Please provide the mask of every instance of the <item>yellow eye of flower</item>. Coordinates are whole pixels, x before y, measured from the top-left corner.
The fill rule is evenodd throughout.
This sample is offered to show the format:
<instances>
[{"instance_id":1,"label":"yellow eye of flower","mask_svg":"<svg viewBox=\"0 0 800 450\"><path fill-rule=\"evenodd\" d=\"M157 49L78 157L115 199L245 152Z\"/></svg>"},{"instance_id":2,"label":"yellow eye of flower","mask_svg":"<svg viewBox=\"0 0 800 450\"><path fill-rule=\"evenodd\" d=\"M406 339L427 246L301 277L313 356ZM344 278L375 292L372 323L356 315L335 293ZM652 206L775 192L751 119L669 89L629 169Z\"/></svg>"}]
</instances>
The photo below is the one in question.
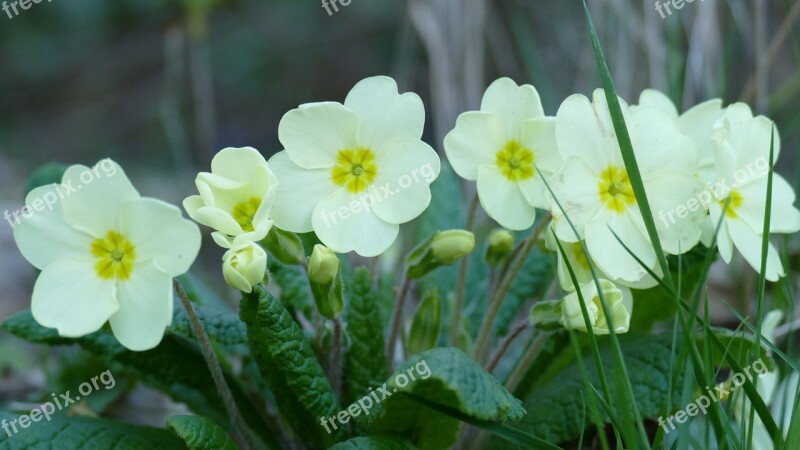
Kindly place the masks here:
<instances>
[{"instance_id":1,"label":"yellow eye of flower","mask_svg":"<svg viewBox=\"0 0 800 450\"><path fill-rule=\"evenodd\" d=\"M609 210L621 213L629 206L635 204L636 200L627 172L623 167L609 166L600 174L600 179L598 183L598 192L602 201Z\"/></svg>"},{"instance_id":2,"label":"yellow eye of flower","mask_svg":"<svg viewBox=\"0 0 800 450\"><path fill-rule=\"evenodd\" d=\"M374 153L369 148L360 148L355 150L347 149L339 151L336 164L331 171L331 177L334 184L346 187L351 193L357 193L367 189L374 180L377 175L377 166Z\"/></svg>"},{"instance_id":3,"label":"yellow eye of flower","mask_svg":"<svg viewBox=\"0 0 800 450\"><path fill-rule=\"evenodd\" d=\"M133 266L136 256L135 246L126 238L122 235L114 231L109 231L104 238L96 239L91 246L91 251L96 260L95 265L95 270L98 276L105 280L115 279L124 281L129 279L133 270Z\"/></svg>"},{"instance_id":4,"label":"yellow eye of flower","mask_svg":"<svg viewBox=\"0 0 800 450\"><path fill-rule=\"evenodd\" d=\"M727 198L718 202L721 208L725 209L725 212L726 217L733 219L739 218L736 210L743 204L744 198L738 191L732 190L729 194ZM729 197L730 201L727 205L727 209L724 208Z\"/></svg>"},{"instance_id":5,"label":"yellow eye of flower","mask_svg":"<svg viewBox=\"0 0 800 450\"><path fill-rule=\"evenodd\" d=\"M261 198L253 197L248 200L237 204L233 208L232 214L234 219L241 227L244 232L250 232L254 231L253 221L256 213L261 205Z\"/></svg>"},{"instance_id":6,"label":"yellow eye of flower","mask_svg":"<svg viewBox=\"0 0 800 450\"><path fill-rule=\"evenodd\" d=\"M530 149L523 147L517 140L510 140L496 154L496 163L498 168L505 177L511 181L517 181L529 179L534 175L534 154Z\"/></svg>"}]
</instances>

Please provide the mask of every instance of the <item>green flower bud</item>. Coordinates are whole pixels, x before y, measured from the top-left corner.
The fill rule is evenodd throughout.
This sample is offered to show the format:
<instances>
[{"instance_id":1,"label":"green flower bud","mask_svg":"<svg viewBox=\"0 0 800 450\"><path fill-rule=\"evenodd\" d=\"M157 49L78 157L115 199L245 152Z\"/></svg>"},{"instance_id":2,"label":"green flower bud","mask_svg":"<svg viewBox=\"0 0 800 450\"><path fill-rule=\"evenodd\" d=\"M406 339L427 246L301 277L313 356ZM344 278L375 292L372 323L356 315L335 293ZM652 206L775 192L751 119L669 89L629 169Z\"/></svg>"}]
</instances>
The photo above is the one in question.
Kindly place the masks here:
<instances>
[{"instance_id":1,"label":"green flower bud","mask_svg":"<svg viewBox=\"0 0 800 450\"><path fill-rule=\"evenodd\" d=\"M486 252L485 259L490 266L494 267L503 262L508 258L513 250L514 242L514 234L510 231L503 229L496 229L489 235L489 244Z\"/></svg>"},{"instance_id":2,"label":"green flower bud","mask_svg":"<svg viewBox=\"0 0 800 450\"><path fill-rule=\"evenodd\" d=\"M300 265L305 259L305 252L301 240L296 234L279 229L273 226L267 236L261 243L271 256L283 264L290 265Z\"/></svg>"},{"instance_id":3,"label":"green flower bud","mask_svg":"<svg viewBox=\"0 0 800 450\"><path fill-rule=\"evenodd\" d=\"M465 230L448 230L437 233L431 244L431 249L434 259L442 265L451 265L471 253L475 245L475 238L473 233Z\"/></svg>"},{"instance_id":4,"label":"green flower bud","mask_svg":"<svg viewBox=\"0 0 800 450\"><path fill-rule=\"evenodd\" d=\"M308 266L308 271L309 277L312 283L322 285L327 285L331 283L339 272L340 268L340 262L335 252L323 245L317 244L314 248L312 254L309 259Z\"/></svg>"},{"instance_id":5,"label":"green flower bud","mask_svg":"<svg viewBox=\"0 0 800 450\"><path fill-rule=\"evenodd\" d=\"M266 276L267 262L267 254L261 246L253 242L249 242L237 246L227 251L223 257L223 274L224 278L229 285L246 293L252 293L252 287L265 280Z\"/></svg>"},{"instance_id":6,"label":"green flower bud","mask_svg":"<svg viewBox=\"0 0 800 450\"><path fill-rule=\"evenodd\" d=\"M610 281L605 279L600 279L599 283L616 333L626 333L629 328L633 305L632 296L628 288L619 288ZM595 334L609 334L608 322L595 281L591 280L580 287L583 298L585 302L590 325ZM561 323L564 328L577 330L586 332L587 328L581 309L580 300L576 291L569 294L561 300Z\"/></svg>"},{"instance_id":7,"label":"green flower bud","mask_svg":"<svg viewBox=\"0 0 800 450\"><path fill-rule=\"evenodd\" d=\"M437 290L433 289L425 292L421 301L414 314L410 331L408 343L408 349L411 354L417 354L435 347L438 341L441 332L442 312L442 308L440 298Z\"/></svg>"},{"instance_id":8,"label":"green flower bud","mask_svg":"<svg viewBox=\"0 0 800 450\"><path fill-rule=\"evenodd\" d=\"M308 263L308 272L311 288L315 303L320 314L324 317L332 320L340 314L344 307L343 292L343 285L340 270L340 262L335 252L320 244L316 244Z\"/></svg>"}]
</instances>

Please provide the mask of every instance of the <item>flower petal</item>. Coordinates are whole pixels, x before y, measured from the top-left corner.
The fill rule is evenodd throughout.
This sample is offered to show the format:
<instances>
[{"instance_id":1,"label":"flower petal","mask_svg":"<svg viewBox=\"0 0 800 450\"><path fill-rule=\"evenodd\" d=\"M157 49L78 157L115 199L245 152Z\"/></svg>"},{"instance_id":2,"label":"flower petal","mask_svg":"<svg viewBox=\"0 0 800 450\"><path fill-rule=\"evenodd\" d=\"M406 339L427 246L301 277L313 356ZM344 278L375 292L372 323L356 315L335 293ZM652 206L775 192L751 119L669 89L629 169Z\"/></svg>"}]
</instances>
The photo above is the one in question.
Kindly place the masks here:
<instances>
[{"instance_id":1,"label":"flower petal","mask_svg":"<svg viewBox=\"0 0 800 450\"><path fill-rule=\"evenodd\" d=\"M448 159L458 175L468 180L476 180L478 176L478 168L482 165L491 165L496 164L496 154L508 141L510 137L506 132L500 115L493 113L471 111L461 114L458 118L454 129L447 134L444 140L444 148Z\"/></svg>"},{"instance_id":2,"label":"flower petal","mask_svg":"<svg viewBox=\"0 0 800 450\"><path fill-rule=\"evenodd\" d=\"M42 270L55 260L68 258L77 259L91 259L90 247L94 238L88 234L74 229L64 221L57 185L53 184L36 188L27 195L26 202L30 211L29 217L20 216L13 230L14 238L23 256L38 269ZM41 202L51 207L38 208L42 211L33 208ZM11 223L15 223L14 219L9 219Z\"/></svg>"},{"instance_id":3,"label":"flower petal","mask_svg":"<svg viewBox=\"0 0 800 450\"><path fill-rule=\"evenodd\" d=\"M499 115L506 131L506 135L509 139L518 138L520 124L527 119L545 117L539 94L533 86L529 85L518 86L511 78L504 77L493 82L487 89L482 100L481 111L494 113Z\"/></svg>"},{"instance_id":4,"label":"flower petal","mask_svg":"<svg viewBox=\"0 0 800 450\"><path fill-rule=\"evenodd\" d=\"M291 161L287 152L283 151L276 154L270 158L269 163L279 181L278 193L271 212L271 217L278 228L288 231L302 233L312 231L312 215L314 208L320 201L335 191L337 187L332 182L330 169L304 169L298 166Z\"/></svg>"},{"instance_id":5,"label":"flower petal","mask_svg":"<svg viewBox=\"0 0 800 450\"><path fill-rule=\"evenodd\" d=\"M376 156L378 174L373 185L375 189L370 188L367 192L352 195L360 200L366 193L371 198L373 210L378 217L389 223L403 224L419 216L429 206L431 198L430 185L439 175L441 163L437 154L429 145L419 140L413 141L396 142Z\"/></svg>"},{"instance_id":6,"label":"flower petal","mask_svg":"<svg viewBox=\"0 0 800 450\"><path fill-rule=\"evenodd\" d=\"M368 209L353 207L362 204L354 199L345 188L341 188L319 202L314 209L312 221L314 230L322 242L337 253L346 253L353 251L362 256L367 257L377 256L387 250L396 239L399 232L399 225L389 223L381 219Z\"/></svg>"},{"instance_id":7,"label":"flower petal","mask_svg":"<svg viewBox=\"0 0 800 450\"><path fill-rule=\"evenodd\" d=\"M760 272L761 268L762 238L762 234L753 233L751 229L741 221L735 220L728 220L728 230L737 250L751 266L756 272ZM767 255L767 260L765 278L770 281L774 282L785 275L781 261L776 249L772 243L769 243Z\"/></svg>"},{"instance_id":8,"label":"flower petal","mask_svg":"<svg viewBox=\"0 0 800 450\"><path fill-rule=\"evenodd\" d=\"M477 189L481 205L488 215L503 227L510 230L524 230L532 226L535 220L536 210L524 197L517 183L510 181L494 166L480 166L477 182Z\"/></svg>"},{"instance_id":9,"label":"flower petal","mask_svg":"<svg viewBox=\"0 0 800 450\"><path fill-rule=\"evenodd\" d=\"M397 84L392 78L385 76L377 76L364 79L355 85L347 96L344 106L356 112L361 121L361 126L359 132L359 144L380 152L385 144L396 140L421 139L425 120L425 112L423 102L417 94L410 92L399 94Z\"/></svg>"},{"instance_id":10,"label":"flower petal","mask_svg":"<svg viewBox=\"0 0 800 450\"><path fill-rule=\"evenodd\" d=\"M116 298L115 282L101 279L96 273L91 260L63 259L51 263L42 272L37 280L33 291L31 308L34 319L44 327L57 329L61 336L74 338L87 335L99 330L119 308Z\"/></svg>"},{"instance_id":11,"label":"flower petal","mask_svg":"<svg viewBox=\"0 0 800 450\"><path fill-rule=\"evenodd\" d=\"M139 194L133 186L123 170L117 163L109 159L101 160L92 170L84 166L76 165L69 167L63 177L63 185L69 186L77 191L66 195L62 201L64 220L73 227L99 238L105 235L108 231L120 229L119 216L121 205L126 201L140 198Z\"/></svg>"},{"instance_id":12,"label":"flower petal","mask_svg":"<svg viewBox=\"0 0 800 450\"><path fill-rule=\"evenodd\" d=\"M586 226L586 243L591 257L603 272L613 278L622 280L629 283L638 282L648 275L647 271L638 263L619 242L614 235L615 233L639 259L651 269L655 268L656 263L655 252L641 230L642 225L635 222L633 211L626 213L613 215L606 221L599 221Z\"/></svg>"},{"instance_id":13,"label":"flower petal","mask_svg":"<svg viewBox=\"0 0 800 450\"><path fill-rule=\"evenodd\" d=\"M143 198L123 203L121 213L122 233L136 248L137 263L152 260L161 271L173 277L181 275L187 272L195 260L199 252L201 244L201 234L197 225L183 218L180 210L176 207L156 199Z\"/></svg>"},{"instance_id":14,"label":"flower petal","mask_svg":"<svg viewBox=\"0 0 800 450\"><path fill-rule=\"evenodd\" d=\"M800 230L800 213L794 205L796 198L795 192L791 186L784 178L777 174L773 174L772 202L770 224L770 233L793 233ZM764 223L763 219L766 211L767 177L762 177L757 180L746 184L737 189L743 198L743 202L736 210L737 216L749 226L753 232L760 234L763 230Z\"/></svg>"},{"instance_id":15,"label":"flower petal","mask_svg":"<svg viewBox=\"0 0 800 450\"><path fill-rule=\"evenodd\" d=\"M166 329L172 321L173 311L172 277L162 272L151 262L135 265L130 279L118 284L117 296L119 301L119 309L110 319L111 328L115 336L124 347L134 351L145 351L155 348L162 340Z\"/></svg>"},{"instance_id":16,"label":"flower petal","mask_svg":"<svg viewBox=\"0 0 800 450\"><path fill-rule=\"evenodd\" d=\"M555 199L550 201L551 205L550 209L553 216L554 229L560 240L568 242L574 242L578 239L564 216L567 215L582 239L584 235L583 226L595 219L602 211L603 207L599 198L597 182L599 175L583 160L579 158L570 158L565 163L563 167L549 182ZM559 203L563 210L559 207Z\"/></svg>"},{"instance_id":17,"label":"flower petal","mask_svg":"<svg viewBox=\"0 0 800 450\"><path fill-rule=\"evenodd\" d=\"M594 104L586 97L578 93L567 98L560 106L556 116L556 138L559 150L565 160L573 156L584 159L589 166L598 171L604 170L610 164L619 166L622 162L608 110L604 100L598 104ZM596 101L600 101L596 95Z\"/></svg>"},{"instance_id":18,"label":"flower petal","mask_svg":"<svg viewBox=\"0 0 800 450\"><path fill-rule=\"evenodd\" d=\"M308 169L329 169L335 165L338 152L345 149L354 149L358 147L358 137L360 122L358 114L341 104L333 102L325 102L302 105L298 108L290 111L284 115L279 125L279 140L284 146L289 157L296 165Z\"/></svg>"},{"instance_id":19,"label":"flower petal","mask_svg":"<svg viewBox=\"0 0 800 450\"><path fill-rule=\"evenodd\" d=\"M677 119L679 115L678 111L671 99L661 92L654 89L645 89L640 94L638 107L645 107L658 109L672 118Z\"/></svg>"}]
</instances>

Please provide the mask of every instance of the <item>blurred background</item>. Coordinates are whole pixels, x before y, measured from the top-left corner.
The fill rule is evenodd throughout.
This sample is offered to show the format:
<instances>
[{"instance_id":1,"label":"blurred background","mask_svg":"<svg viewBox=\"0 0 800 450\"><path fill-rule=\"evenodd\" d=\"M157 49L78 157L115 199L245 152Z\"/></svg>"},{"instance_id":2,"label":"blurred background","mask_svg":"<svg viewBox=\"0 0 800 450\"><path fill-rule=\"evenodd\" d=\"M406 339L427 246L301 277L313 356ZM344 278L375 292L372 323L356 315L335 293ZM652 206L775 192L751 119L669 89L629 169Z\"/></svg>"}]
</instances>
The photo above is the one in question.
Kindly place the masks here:
<instances>
[{"instance_id":1,"label":"blurred background","mask_svg":"<svg viewBox=\"0 0 800 450\"><path fill-rule=\"evenodd\" d=\"M227 146L253 146L268 156L281 149L276 130L283 113L302 103L325 100L341 101L358 80L382 73L396 78L402 90L420 93L428 110L426 140L438 149L460 112L478 108L484 88L499 75L537 86L548 114L554 115L562 99L575 92L587 94L600 86L582 9L578 0L353 0L345 7L340 0L326 10L319 0L154 0L80 1L56 0L34 4L27 10L0 12L0 211L21 209L25 180L36 167L48 162L92 164L108 156L120 162L142 194L177 203L194 191L194 173L207 169L215 152ZM796 185L800 126L800 3L793 0L706 0L687 3L662 17L651 0L609 0L588 2L620 94L632 104L647 86L665 91L683 110L707 98L720 97L727 103L743 100L776 121L782 137L782 153L777 169ZM29 306L35 271L19 254L6 221L0 224L0 321ZM739 263L714 268L712 287L719 296L745 309L755 287L754 272ZM38 354L0 332L0 401L13 395L2 386L36 385L42 378L26 374L22 383L8 383L10 362L33 365ZM222 288L218 250L209 244L203 253L209 284ZM724 306L719 308L718 321L725 321Z\"/></svg>"}]
</instances>

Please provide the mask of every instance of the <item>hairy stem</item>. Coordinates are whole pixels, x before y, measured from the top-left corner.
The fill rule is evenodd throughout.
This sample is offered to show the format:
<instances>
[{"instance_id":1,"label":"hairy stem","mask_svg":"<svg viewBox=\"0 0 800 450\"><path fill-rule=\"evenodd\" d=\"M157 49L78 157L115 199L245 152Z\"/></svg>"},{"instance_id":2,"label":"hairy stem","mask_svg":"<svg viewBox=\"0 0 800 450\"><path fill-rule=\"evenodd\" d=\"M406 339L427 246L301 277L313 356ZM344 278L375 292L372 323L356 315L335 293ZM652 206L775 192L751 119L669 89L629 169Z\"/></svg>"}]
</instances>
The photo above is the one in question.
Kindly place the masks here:
<instances>
[{"instance_id":1,"label":"hairy stem","mask_svg":"<svg viewBox=\"0 0 800 450\"><path fill-rule=\"evenodd\" d=\"M455 304L451 322L450 341L452 346L458 347L460 335L460 328L461 316L464 300L464 294L468 270L469 258L467 254L461 261L456 291ZM466 231L472 231L477 210L478 202L479 199L477 194L473 197L467 219L466 226Z\"/></svg>"},{"instance_id":2,"label":"hairy stem","mask_svg":"<svg viewBox=\"0 0 800 450\"><path fill-rule=\"evenodd\" d=\"M487 372L492 373L505 355L511 344L517 337L529 327L529 322L527 318L514 327L505 338L501 341L492 357L486 367Z\"/></svg>"},{"instance_id":3,"label":"hairy stem","mask_svg":"<svg viewBox=\"0 0 800 450\"><path fill-rule=\"evenodd\" d=\"M513 393L519 385L529 368L536 358L547 339L550 335L550 333L542 332L537 336L520 359L514 370L509 376L505 384L506 389L513 394Z\"/></svg>"}]
</instances>

